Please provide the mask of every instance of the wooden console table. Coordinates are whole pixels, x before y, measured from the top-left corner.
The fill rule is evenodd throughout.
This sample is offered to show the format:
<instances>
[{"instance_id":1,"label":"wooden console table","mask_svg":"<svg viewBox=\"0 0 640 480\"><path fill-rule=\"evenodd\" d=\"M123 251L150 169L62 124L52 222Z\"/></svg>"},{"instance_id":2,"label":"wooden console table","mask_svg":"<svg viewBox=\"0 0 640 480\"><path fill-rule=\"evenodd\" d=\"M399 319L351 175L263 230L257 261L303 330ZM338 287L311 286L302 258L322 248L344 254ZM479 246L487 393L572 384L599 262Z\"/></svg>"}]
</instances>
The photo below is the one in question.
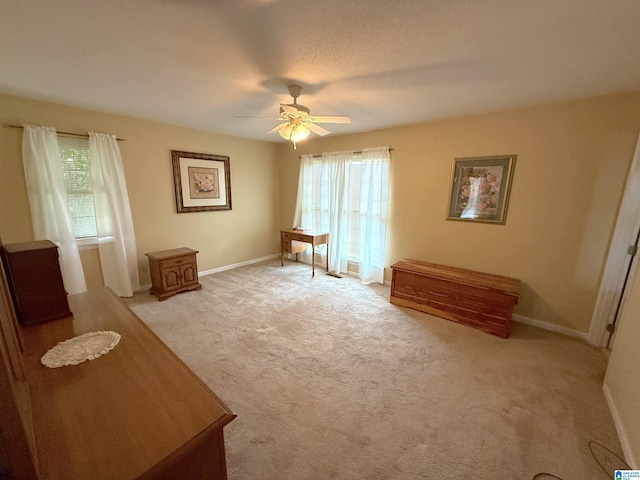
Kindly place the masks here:
<instances>
[{"instance_id":1,"label":"wooden console table","mask_svg":"<svg viewBox=\"0 0 640 480\"><path fill-rule=\"evenodd\" d=\"M517 279L413 260L403 260L392 265L391 303L401 306L415 309L470 326L506 339L511 332L512 312L518 301L521 282Z\"/></svg>"},{"instance_id":2,"label":"wooden console table","mask_svg":"<svg viewBox=\"0 0 640 480\"><path fill-rule=\"evenodd\" d=\"M178 478L223 480L227 478L223 434L223 427L236 416L110 289L106 288L68 296L73 316L21 329L24 345L24 363L31 396L31 410L39 479L159 479ZM122 336L115 349L100 357L77 365L51 369L40 364L40 359L46 351L61 341L87 332L111 329Z\"/></svg>"},{"instance_id":3,"label":"wooden console table","mask_svg":"<svg viewBox=\"0 0 640 480\"><path fill-rule=\"evenodd\" d=\"M315 247L320 245L327 244L326 265L326 271L328 271L329 241L329 233L322 233L309 230L303 230L289 229L287 230L281 230L281 265L284 266L284 253L292 253L292 241L302 242L311 244L312 248L312 277L315 276Z\"/></svg>"}]
</instances>

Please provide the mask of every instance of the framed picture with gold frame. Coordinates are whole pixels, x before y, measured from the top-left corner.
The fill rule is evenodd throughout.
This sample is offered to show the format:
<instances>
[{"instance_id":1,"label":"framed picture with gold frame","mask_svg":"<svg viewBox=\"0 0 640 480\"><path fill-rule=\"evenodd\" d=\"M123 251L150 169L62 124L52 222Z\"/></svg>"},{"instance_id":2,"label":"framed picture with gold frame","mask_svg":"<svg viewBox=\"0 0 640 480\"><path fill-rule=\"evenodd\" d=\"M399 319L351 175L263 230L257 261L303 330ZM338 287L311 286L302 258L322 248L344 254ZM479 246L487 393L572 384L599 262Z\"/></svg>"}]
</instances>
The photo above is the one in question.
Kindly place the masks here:
<instances>
[{"instance_id":1,"label":"framed picture with gold frame","mask_svg":"<svg viewBox=\"0 0 640 480\"><path fill-rule=\"evenodd\" d=\"M454 158L449 208L446 220L455 220L501 224L505 224L516 155L498 155L497 156Z\"/></svg>"},{"instance_id":2,"label":"framed picture with gold frame","mask_svg":"<svg viewBox=\"0 0 640 480\"><path fill-rule=\"evenodd\" d=\"M171 150L177 213L197 212L223 210L231 210L230 160L228 156L204 154Z\"/></svg>"}]
</instances>

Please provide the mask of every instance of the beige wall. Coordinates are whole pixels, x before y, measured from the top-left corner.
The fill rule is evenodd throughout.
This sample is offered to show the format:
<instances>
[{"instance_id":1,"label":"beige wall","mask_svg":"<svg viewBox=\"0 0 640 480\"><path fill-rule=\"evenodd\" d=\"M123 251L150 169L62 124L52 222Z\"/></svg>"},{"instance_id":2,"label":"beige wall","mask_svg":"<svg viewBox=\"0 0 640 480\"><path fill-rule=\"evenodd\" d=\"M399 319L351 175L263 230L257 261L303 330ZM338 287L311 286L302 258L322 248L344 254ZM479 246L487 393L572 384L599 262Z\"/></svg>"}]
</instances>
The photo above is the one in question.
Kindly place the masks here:
<instances>
[{"instance_id":1,"label":"beige wall","mask_svg":"<svg viewBox=\"0 0 640 480\"><path fill-rule=\"evenodd\" d=\"M295 152L290 145L281 145L282 226L290 226L293 216L300 154L388 145L393 148L389 233L386 265L404 258L411 258L519 278L523 281L523 291L515 314L583 333L588 331L604 261L624 183L640 128L640 91L630 94L602 97L573 102L412 125L344 136L330 136L301 143ZM515 153L517 157L506 225L494 225L446 220L453 158Z\"/></svg>"},{"instance_id":2,"label":"beige wall","mask_svg":"<svg viewBox=\"0 0 640 480\"><path fill-rule=\"evenodd\" d=\"M636 271L634 283L629 288L629 295L620 319L605 378L604 387L610 407L614 417L627 462L634 469L640 469L640 415L639 411L640 401L640 357L638 350L640 343L640 273Z\"/></svg>"},{"instance_id":3,"label":"beige wall","mask_svg":"<svg viewBox=\"0 0 640 480\"><path fill-rule=\"evenodd\" d=\"M93 131L114 134L126 140L120 144L135 230L142 284L149 283L145 252L184 246L199 250L198 261L200 270L206 270L267 256L278 252L279 202L279 170L276 144L249 140L121 116L91 111L0 94L0 122L52 126L61 131L82 132ZM232 192L232 211L176 214L170 149L229 156ZM21 156L21 129L0 128L0 231L5 244L33 240L33 234ZM81 251L89 286L101 285L97 250Z\"/></svg>"}]
</instances>

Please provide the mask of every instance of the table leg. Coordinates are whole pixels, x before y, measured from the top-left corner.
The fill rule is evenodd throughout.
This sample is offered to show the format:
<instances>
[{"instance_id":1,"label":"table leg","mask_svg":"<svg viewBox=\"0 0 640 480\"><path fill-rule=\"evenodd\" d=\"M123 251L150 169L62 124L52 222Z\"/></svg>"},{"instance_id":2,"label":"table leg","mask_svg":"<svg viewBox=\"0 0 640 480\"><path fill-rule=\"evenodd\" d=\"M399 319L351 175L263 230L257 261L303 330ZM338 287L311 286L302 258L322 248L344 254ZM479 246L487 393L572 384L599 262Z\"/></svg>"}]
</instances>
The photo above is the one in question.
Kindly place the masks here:
<instances>
[{"instance_id":1,"label":"table leg","mask_svg":"<svg viewBox=\"0 0 640 480\"><path fill-rule=\"evenodd\" d=\"M326 248L326 272L328 272L328 268L329 252L329 244L327 241Z\"/></svg>"},{"instance_id":2,"label":"table leg","mask_svg":"<svg viewBox=\"0 0 640 480\"><path fill-rule=\"evenodd\" d=\"M282 246L281 247L281 266L284 266L283 259L284 252Z\"/></svg>"},{"instance_id":3,"label":"table leg","mask_svg":"<svg viewBox=\"0 0 640 480\"><path fill-rule=\"evenodd\" d=\"M312 243L312 277L316 276L315 275L315 249Z\"/></svg>"}]
</instances>

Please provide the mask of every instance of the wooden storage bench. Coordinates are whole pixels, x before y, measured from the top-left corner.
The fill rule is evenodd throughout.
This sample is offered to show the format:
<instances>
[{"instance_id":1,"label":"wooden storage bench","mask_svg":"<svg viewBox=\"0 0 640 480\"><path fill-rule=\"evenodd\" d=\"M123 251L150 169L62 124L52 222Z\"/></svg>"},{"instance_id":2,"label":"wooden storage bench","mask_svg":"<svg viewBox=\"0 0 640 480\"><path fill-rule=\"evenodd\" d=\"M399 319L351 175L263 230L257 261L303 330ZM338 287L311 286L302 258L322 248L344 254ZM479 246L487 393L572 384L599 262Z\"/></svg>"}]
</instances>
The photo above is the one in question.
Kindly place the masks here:
<instances>
[{"instance_id":1,"label":"wooden storage bench","mask_svg":"<svg viewBox=\"0 0 640 480\"><path fill-rule=\"evenodd\" d=\"M517 305L521 282L517 279L413 260L403 260L392 265L392 280L390 302L396 305L415 309L473 327L503 338L508 338L511 328L513 307Z\"/></svg>"}]
</instances>

